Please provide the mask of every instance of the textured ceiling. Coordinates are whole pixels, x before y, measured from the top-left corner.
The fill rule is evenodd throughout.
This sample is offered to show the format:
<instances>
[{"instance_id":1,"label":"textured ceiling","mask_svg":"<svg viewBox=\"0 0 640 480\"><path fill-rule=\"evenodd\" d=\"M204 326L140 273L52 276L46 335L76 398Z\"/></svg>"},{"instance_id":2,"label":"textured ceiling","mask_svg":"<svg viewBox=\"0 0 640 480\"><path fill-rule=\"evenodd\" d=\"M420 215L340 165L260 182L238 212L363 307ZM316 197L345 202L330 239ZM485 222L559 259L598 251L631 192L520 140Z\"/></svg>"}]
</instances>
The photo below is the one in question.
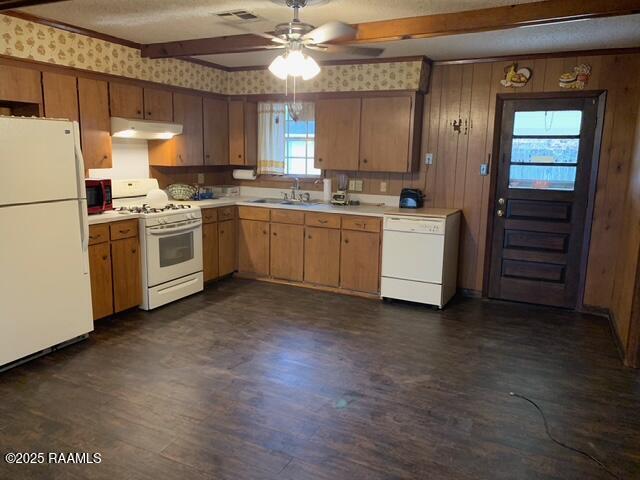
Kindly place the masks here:
<instances>
[{"instance_id":1,"label":"textured ceiling","mask_svg":"<svg viewBox=\"0 0 640 480\"><path fill-rule=\"evenodd\" d=\"M242 24L244 28L254 31L269 31L276 23L290 21L292 10L267 0L70 0L63 2L22 9L27 12L141 43L150 43L243 33L219 20L215 13L238 9L249 10L264 20ZM640 15L631 15L479 33L381 43L374 44L385 49L383 57L425 55L435 60L441 60L563 51L640 46ZM301 19L316 26L333 19L354 23L482 8L528 2L520 0L321 0L319 5L310 6L302 10ZM230 67L267 65L279 52L268 51L205 56L199 58ZM362 57L314 52L313 56L320 60L348 60Z\"/></svg>"},{"instance_id":2,"label":"textured ceiling","mask_svg":"<svg viewBox=\"0 0 640 480\"><path fill-rule=\"evenodd\" d=\"M382 57L390 57L424 55L434 60L445 60L488 57L496 56L612 48L636 47L640 46L640 14L625 16L567 22L559 24L543 25L477 33L371 44L373 46L386 48ZM280 53L276 51L256 52L203 56L198 58L230 67L266 65ZM318 60L358 59L363 57L343 55L331 55L314 51L312 55Z\"/></svg>"},{"instance_id":3,"label":"textured ceiling","mask_svg":"<svg viewBox=\"0 0 640 480\"><path fill-rule=\"evenodd\" d=\"M221 21L215 14L232 10L245 9L264 19L258 22L243 23L243 26L253 31L270 31L276 23L289 21L292 17L291 9L268 0L68 0L68 1L20 9L26 12L141 43L151 43L238 34L237 30ZM338 20L350 23L356 23L484 8L529 2L533 0L330 0L301 9L301 20L317 26L328 21Z\"/></svg>"}]
</instances>

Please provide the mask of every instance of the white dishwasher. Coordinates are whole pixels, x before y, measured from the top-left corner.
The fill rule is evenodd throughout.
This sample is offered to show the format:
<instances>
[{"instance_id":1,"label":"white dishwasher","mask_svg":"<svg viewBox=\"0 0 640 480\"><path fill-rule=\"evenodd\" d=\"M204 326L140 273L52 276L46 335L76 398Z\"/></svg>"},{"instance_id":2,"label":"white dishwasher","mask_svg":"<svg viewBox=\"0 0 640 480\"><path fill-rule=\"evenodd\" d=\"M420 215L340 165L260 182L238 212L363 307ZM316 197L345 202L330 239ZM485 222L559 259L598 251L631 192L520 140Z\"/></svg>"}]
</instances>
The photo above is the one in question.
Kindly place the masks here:
<instances>
[{"instance_id":1,"label":"white dishwasher","mask_svg":"<svg viewBox=\"0 0 640 480\"><path fill-rule=\"evenodd\" d=\"M435 305L441 308L452 298L456 290L460 217L459 212L445 218L409 215L384 215L381 291L381 297L386 298L397 299Z\"/></svg>"}]
</instances>

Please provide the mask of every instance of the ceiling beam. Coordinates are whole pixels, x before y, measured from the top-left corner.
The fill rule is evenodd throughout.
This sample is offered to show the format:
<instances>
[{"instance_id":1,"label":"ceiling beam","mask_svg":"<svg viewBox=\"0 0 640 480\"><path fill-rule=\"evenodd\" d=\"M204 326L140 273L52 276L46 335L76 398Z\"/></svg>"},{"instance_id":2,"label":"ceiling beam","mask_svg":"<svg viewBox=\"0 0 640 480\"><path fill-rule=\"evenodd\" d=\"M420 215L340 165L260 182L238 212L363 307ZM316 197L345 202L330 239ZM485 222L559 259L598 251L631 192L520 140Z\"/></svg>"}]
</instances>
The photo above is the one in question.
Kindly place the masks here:
<instances>
[{"instance_id":1,"label":"ceiling beam","mask_svg":"<svg viewBox=\"0 0 640 480\"><path fill-rule=\"evenodd\" d=\"M55 3L67 0L0 0L0 12L8 10L39 5L51 3Z\"/></svg>"},{"instance_id":2,"label":"ceiling beam","mask_svg":"<svg viewBox=\"0 0 640 480\"><path fill-rule=\"evenodd\" d=\"M354 25L358 33L354 40L330 42L336 44L369 43L479 32L594 18L640 13L640 0L547 0L537 2L449 13L371 22ZM159 58L245 52L262 50L264 46L273 45L268 39L252 34L236 35L142 45L142 57Z\"/></svg>"}]
</instances>

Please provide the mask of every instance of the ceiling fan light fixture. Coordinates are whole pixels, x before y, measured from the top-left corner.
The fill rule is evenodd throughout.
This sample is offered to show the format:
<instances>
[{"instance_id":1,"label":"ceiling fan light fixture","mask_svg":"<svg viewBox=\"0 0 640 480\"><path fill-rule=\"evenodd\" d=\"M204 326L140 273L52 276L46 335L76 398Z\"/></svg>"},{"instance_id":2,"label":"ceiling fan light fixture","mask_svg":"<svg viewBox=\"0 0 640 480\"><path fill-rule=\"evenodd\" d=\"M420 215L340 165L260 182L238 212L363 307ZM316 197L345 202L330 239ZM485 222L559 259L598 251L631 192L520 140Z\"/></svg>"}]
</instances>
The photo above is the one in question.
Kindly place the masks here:
<instances>
[{"instance_id":1,"label":"ceiling fan light fixture","mask_svg":"<svg viewBox=\"0 0 640 480\"><path fill-rule=\"evenodd\" d=\"M269 71L273 74L278 78L282 80L286 80L288 73L288 68L287 63L285 59L285 54L276 57L269 66Z\"/></svg>"},{"instance_id":2,"label":"ceiling fan light fixture","mask_svg":"<svg viewBox=\"0 0 640 480\"><path fill-rule=\"evenodd\" d=\"M289 76L294 77L302 77L303 81L313 78L320 72L320 68L316 61L311 57L305 54L299 49L292 49L277 57L273 60L268 69L277 77L284 80Z\"/></svg>"},{"instance_id":3,"label":"ceiling fan light fixture","mask_svg":"<svg viewBox=\"0 0 640 480\"><path fill-rule=\"evenodd\" d=\"M304 70L302 76L303 80L309 80L317 76L320 72L320 68L318 64L312 57L307 55L304 62Z\"/></svg>"}]
</instances>

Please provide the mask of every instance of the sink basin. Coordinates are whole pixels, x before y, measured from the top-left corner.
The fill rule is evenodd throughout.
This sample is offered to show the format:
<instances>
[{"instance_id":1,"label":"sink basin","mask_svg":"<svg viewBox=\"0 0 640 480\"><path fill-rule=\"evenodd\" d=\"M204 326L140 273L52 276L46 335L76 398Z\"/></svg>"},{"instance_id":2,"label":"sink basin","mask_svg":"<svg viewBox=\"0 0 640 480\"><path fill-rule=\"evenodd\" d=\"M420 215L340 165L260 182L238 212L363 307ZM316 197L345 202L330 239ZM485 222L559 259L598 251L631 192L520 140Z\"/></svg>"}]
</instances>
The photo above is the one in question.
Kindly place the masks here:
<instances>
[{"instance_id":1,"label":"sink basin","mask_svg":"<svg viewBox=\"0 0 640 480\"><path fill-rule=\"evenodd\" d=\"M310 206L322 203L322 200L311 200L307 202L289 200L285 200L281 198L262 198L253 200L249 203L273 204L282 205L295 205L299 206L304 207Z\"/></svg>"}]
</instances>

